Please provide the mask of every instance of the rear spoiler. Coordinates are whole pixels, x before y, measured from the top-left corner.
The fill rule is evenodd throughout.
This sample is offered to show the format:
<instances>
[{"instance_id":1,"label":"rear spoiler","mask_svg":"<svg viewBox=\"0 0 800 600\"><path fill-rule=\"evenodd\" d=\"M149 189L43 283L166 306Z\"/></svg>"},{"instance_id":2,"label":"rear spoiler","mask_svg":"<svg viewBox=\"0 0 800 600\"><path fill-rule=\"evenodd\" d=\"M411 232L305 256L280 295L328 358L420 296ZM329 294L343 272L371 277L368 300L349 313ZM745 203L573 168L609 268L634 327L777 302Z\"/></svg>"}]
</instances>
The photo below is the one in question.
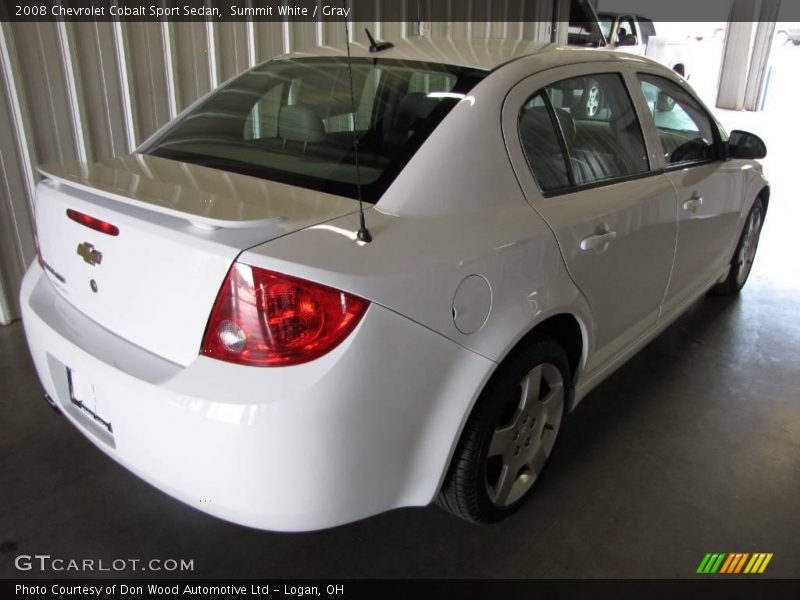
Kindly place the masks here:
<instances>
[{"instance_id":1,"label":"rear spoiler","mask_svg":"<svg viewBox=\"0 0 800 600\"><path fill-rule=\"evenodd\" d=\"M97 163L48 164L36 167L41 175L57 183L126 204L181 218L202 229L239 228L261 227L281 221L281 217L275 217L275 205L269 199L263 180L239 175L227 179L224 172L216 171L211 177L220 181L209 181L208 168L142 155L132 155ZM192 184L198 179L204 183L202 189ZM165 170L170 171L171 177L162 177Z\"/></svg>"}]
</instances>

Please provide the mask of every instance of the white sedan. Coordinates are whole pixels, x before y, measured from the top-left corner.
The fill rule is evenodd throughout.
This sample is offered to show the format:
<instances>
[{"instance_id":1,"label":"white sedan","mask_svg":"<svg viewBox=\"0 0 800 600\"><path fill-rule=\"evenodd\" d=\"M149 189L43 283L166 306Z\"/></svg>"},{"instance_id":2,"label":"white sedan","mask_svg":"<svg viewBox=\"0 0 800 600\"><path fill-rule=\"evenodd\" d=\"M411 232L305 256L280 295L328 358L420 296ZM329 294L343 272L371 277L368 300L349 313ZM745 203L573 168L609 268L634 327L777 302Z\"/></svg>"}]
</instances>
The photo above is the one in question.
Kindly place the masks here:
<instances>
[{"instance_id":1,"label":"white sedan","mask_svg":"<svg viewBox=\"0 0 800 600\"><path fill-rule=\"evenodd\" d=\"M512 41L434 41L422 39L372 51L358 45L351 56L331 48L284 56L255 67L206 95L129 155L93 164L43 166L36 196L38 259L27 272L21 292L25 332L48 401L96 446L142 478L189 505L230 521L272 530L309 530L334 526L400 507L437 503L471 522L493 522L510 515L526 499L551 455L564 417L582 398L710 289L735 294L748 278L770 196L758 159L766 153L762 140L745 132L726 133L681 77L643 57ZM587 114L584 94L600 88L600 102Z\"/></svg>"}]
</instances>

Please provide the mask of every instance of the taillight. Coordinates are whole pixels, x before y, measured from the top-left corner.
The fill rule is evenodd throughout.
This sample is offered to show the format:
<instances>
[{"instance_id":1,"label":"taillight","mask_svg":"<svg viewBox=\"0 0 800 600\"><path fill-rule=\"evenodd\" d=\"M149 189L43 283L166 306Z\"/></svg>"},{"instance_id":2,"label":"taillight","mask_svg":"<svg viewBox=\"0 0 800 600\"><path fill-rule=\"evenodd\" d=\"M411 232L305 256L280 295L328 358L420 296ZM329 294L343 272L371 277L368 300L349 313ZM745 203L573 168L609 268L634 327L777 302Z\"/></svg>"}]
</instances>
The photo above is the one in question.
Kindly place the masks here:
<instances>
[{"instance_id":1,"label":"taillight","mask_svg":"<svg viewBox=\"0 0 800 600\"><path fill-rule=\"evenodd\" d=\"M230 269L216 300L206 330L201 351L206 356L235 363L258 366L283 366L299 364L313 360L331 351L349 335L363 316L369 304L366 300L329 287L236 262Z\"/></svg>"},{"instance_id":2,"label":"taillight","mask_svg":"<svg viewBox=\"0 0 800 600\"><path fill-rule=\"evenodd\" d=\"M119 229L114 225L86 214L70 209L66 209L67 216L72 220L80 224L105 234L113 236L117 236L119 233Z\"/></svg>"}]
</instances>

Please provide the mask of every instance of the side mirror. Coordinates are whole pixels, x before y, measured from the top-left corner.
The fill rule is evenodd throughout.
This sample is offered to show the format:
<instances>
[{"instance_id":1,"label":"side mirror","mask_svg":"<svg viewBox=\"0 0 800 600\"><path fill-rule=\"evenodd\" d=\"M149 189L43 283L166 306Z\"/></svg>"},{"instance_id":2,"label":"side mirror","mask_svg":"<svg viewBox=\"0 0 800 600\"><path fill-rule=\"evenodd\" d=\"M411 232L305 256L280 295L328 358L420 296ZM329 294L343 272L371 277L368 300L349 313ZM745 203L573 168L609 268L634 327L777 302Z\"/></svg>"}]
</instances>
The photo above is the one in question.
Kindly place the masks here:
<instances>
[{"instance_id":1,"label":"side mirror","mask_svg":"<svg viewBox=\"0 0 800 600\"><path fill-rule=\"evenodd\" d=\"M620 36L618 46L633 46L637 45L638 41L636 34L627 34Z\"/></svg>"},{"instance_id":2,"label":"side mirror","mask_svg":"<svg viewBox=\"0 0 800 600\"><path fill-rule=\"evenodd\" d=\"M737 130L733 130L730 134L727 144L727 154L728 158L743 159L761 159L767 156L767 149L765 144L759 136L745 131Z\"/></svg>"}]
</instances>

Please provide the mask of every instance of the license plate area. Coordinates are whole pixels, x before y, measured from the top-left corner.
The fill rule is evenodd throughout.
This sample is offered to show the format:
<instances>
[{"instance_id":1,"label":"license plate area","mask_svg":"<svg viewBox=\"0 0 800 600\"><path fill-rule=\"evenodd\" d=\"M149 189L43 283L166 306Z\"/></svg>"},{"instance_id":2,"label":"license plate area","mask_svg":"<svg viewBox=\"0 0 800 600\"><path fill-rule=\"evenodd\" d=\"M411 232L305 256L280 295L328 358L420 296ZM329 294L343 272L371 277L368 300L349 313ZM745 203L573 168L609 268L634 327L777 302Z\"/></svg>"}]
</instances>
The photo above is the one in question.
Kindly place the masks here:
<instances>
[{"instance_id":1,"label":"license plate area","mask_svg":"<svg viewBox=\"0 0 800 600\"><path fill-rule=\"evenodd\" d=\"M113 435L113 428L111 422L103 418L99 413L94 388L91 382L67 366L66 371L70 403L80 410L81 414L91 419L94 424L106 430L109 434Z\"/></svg>"}]
</instances>

